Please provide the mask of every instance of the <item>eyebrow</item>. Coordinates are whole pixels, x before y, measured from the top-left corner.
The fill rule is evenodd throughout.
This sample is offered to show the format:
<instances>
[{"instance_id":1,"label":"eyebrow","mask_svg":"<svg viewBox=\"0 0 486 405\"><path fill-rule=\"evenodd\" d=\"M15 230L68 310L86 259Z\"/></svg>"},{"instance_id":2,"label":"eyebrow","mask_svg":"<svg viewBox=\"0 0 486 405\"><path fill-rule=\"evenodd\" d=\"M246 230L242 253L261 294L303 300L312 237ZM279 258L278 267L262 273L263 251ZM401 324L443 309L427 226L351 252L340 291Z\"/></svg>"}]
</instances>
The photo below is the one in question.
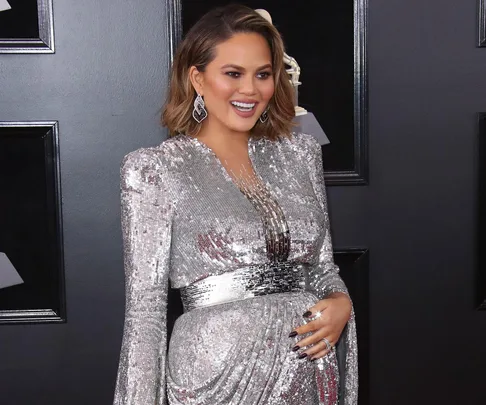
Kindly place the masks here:
<instances>
[{"instance_id":1,"label":"eyebrow","mask_svg":"<svg viewBox=\"0 0 486 405\"><path fill-rule=\"evenodd\" d=\"M233 64L226 64L221 67L221 69L230 68L232 68L240 70L245 71L246 69L240 66ZM267 68L271 68L272 66L271 64L267 64L257 68L256 70L262 70Z\"/></svg>"}]
</instances>

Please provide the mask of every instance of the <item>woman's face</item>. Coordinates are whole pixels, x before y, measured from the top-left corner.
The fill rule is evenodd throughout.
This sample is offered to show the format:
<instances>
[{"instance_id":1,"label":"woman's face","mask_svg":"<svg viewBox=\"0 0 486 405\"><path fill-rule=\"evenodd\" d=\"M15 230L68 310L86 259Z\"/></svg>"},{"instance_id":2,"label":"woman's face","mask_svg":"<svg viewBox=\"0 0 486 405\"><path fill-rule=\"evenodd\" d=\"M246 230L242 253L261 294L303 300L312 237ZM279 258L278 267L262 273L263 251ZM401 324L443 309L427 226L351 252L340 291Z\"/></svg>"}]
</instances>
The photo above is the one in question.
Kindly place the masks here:
<instances>
[{"instance_id":1,"label":"woman's face","mask_svg":"<svg viewBox=\"0 0 486 405\"><path fill-rule=\"evenodd\" d=\"M214 129L219 128L237 132L246 132L251 130L266 107L274 93L274 79L272 71L272 56L267 42L263 36L253 33L239 33L216 47L214 60L207 65L205 72L198 72L196 68L191 68L191 78L196 91L203 96L208 116L203 122L204 126Z\"/></svg>"}]
</instances>

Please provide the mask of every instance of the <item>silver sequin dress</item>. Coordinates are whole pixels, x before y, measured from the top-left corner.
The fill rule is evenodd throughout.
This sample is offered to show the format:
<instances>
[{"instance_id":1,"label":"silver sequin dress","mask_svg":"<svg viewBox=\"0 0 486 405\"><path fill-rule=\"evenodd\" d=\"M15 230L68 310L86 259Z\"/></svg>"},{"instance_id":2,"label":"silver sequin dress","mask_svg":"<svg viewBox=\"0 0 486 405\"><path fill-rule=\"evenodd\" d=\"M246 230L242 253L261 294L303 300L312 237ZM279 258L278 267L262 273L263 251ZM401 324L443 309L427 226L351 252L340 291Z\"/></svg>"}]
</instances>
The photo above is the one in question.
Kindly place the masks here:
<instances>
[{"instance_id":1,"label":"silver sequin dress","mask_svg":"<svg viewBox=\"0 0 486 405\"><path fill-rule=\"evenodd\" d=\"M199 140L182 134L168 139L156 147L142 148L125 155L121 169L122 222L126 284L126 309L123 339L114 401L115 405L336 405L357 405L357 347L354 311L335 350L324 359L312 362L299 358L291 349L300 338L287 337L293 329L305 323L302 313L333 291L347 292L333 259L320 145L312 136L295 132L291 138L275 140L250 138L247 149L259 186L252 192L247 192L237 184L211 149ZM186 311L176 321L170 342L167 341L166 317L168 287L188 290L209 280L222 280L222 276L232 277L239 272L269 279L267 268L277 271L284 265L307 268L306 289L258 294L249 298L233 300L225 298L218 304L218 294L232 296L235 287L222 283L224 292L211 291L212 283L206 283L205 296L196 296L196 306L184 303Z\"/></svg>"}]
</instances>

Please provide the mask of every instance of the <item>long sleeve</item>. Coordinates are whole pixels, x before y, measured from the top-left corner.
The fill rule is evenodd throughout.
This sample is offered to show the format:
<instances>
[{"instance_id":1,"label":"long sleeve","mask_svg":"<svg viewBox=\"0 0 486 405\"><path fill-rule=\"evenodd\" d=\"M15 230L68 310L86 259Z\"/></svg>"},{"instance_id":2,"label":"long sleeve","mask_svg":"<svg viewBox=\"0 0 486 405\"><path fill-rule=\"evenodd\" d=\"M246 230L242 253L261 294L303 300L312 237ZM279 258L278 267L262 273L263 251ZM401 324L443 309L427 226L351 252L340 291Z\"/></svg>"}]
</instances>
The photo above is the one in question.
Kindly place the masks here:
<instances>
[{"instance_id":1,"label":"long sleeve","mask_svg":"<svg viewBox=\"0 0 486 405\"><path fill-rule=\"evenodd\" d=\"M309 276L310 289L320 300L335 292L342 292L350 295L339 273L339 267L334 263L333 252L324 176L321 146L314 137L308 136L309 145L308 150L310 156L309 167L309 173L316 197L323 211L324 217L324 240L320 251L317 265L312 267ZM339 388L339 405L356 405L358 401L358 354L356 325L354 308L353 306L350 318L337 345L337 357L339 364L340 383Z\"/></svg>"},{"instance_id":2,"label":"long sleeve","mask_svg":"<svg viewBox=\"0 0 486 405\"><path fill-rule=\"evenodd\" d=\"M324 230L324 240L319 254L318 265L313 267L310 273L310 277L309 284L318 298L322 299L334 292L343 292L348 294L347 288L339 275L339 267L334 263L331 233L327 202L327 198L325 186L321 146L315 138L308 135L309 145L308 151L310 156L309 167L309 174L314 190L316 197L323 212L324 217L324 221L322 225Z\"/></svg>"},{"instance_id":3,"label":"long sleeve","mask_svg":"<svg viewBox=\"0 0 486 405\"><path fill-rule=\"evenodd\" d=\"M129 153L122 161L121 170L121 206L124 259L126 304L123 337L114 401L114 405L160 405L166 403L165 392L165 363L167 339L166 319L167 311L168 277L170 261L170 249L173 206L170 201L167 171L153 150L146 148Z\"/></svg>"}]
</instances>

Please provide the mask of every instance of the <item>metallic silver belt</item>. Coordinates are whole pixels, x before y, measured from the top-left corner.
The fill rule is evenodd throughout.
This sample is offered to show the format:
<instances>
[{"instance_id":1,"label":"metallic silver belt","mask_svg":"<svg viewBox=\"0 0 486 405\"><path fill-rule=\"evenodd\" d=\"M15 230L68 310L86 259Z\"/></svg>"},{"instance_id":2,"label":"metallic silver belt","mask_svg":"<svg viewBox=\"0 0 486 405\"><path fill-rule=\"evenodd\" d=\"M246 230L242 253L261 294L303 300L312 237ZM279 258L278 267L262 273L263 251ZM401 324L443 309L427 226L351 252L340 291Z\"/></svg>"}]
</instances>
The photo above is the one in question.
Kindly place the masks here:
<instances>
[{"instance_id":1,"label":"metallic silver belt","mask_svg":"<svg viewBox=\"0 0 486 405\"><path fill-rule=\"evenodd\" d=\"M290 262L276 262L274 263L267 263L257 266L250 266L238 269L234 271L208 277L180 289L184 312L194 309L270 294L306 290L308 275L307 266L303 264L297 264Z\"/></svg>"}]
</instances>

